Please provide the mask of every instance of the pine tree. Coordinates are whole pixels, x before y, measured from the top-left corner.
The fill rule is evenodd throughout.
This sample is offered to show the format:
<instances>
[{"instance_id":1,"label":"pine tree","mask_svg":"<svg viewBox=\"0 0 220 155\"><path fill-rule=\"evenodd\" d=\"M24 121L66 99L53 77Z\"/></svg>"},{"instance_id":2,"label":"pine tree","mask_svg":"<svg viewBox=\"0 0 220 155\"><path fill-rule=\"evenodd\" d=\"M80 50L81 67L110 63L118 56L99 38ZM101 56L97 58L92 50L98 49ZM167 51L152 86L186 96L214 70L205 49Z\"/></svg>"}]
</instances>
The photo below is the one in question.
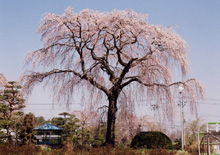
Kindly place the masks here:
<instances>
[{"instance_id":1,"label":"pine tree","mask_svg":"<svg viewBox=\"0 0 220 155\"><path fill-rule=\"evenodd\" d=\"M20 136L21 140L22 138L22 143L25 144L29 144L33 141L34 137L34 132L33 130L34 126L33 128L34 120L34 115L30 113L28 115L27 113L24 117L23 121L22 128Z\"/></svg>"},{"instance_id":2,"label":"pine tree","mask_svg":"<svg viewBox=\"0 0 220 155\"><path fill-rule=\"evenodd\" d=\"M40 126L41 125L45 123L46 121L44 117L42 116L35 117L34 115L34 127Z\"/></svg>"},{"instance_id":3,"label":"pine tree","mask_svg":"<svg viewBox=\"0 0 220 155\"><path fill-rule=\"evenodd\" d=\"M65 117L58 117L52 118L51 124L52 122L52 124L57 126L63 128L63 135L62 133L63 139L64 141L71 140L75 141L76 136L80 126L78 123L79 121L79 119L74 116L76 115L72 115L66 112L62 112L64 113L60 113L59 115L63 115Z\"/></svg>"},{"instance_id":4,"label":"pine tree","mask_svg":"<svg viewBox=\"0 0 220 155\"><path fill-rule=\"evenodd\" d=\"M0 96L0 115L2 119L0 121L0 125L7 130L8 141L9 143L12 141L11 138L11 134L9 129L12 128L12 130L15 123L14 122L15 119L20 117L24 115L23 114L22 110L25 106L24 104L25 100L24 100L22 95L20 91L22 87L19 85L14 81L10 81L4 86L4 90L2 94Z\"/></svg>"}]
</instances>

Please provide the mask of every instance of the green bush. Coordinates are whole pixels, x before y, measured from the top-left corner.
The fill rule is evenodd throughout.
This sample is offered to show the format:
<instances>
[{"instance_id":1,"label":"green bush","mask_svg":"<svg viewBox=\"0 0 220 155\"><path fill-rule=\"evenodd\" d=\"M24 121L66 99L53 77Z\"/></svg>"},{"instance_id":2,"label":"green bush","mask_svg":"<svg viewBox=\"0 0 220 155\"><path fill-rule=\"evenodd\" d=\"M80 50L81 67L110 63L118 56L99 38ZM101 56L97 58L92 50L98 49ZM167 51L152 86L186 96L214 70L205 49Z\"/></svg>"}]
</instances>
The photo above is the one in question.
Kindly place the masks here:
<instances>
[{"instance_id":1,"label":"green bush","mask_svg":"<svg viewBox=\"0 0 220 155\"><path fill-rule=\"evenodd\" d=\"M182 142L181 141L181 137L180 139L176 139L174 142L173 147L175 150L181 150Z\"/></svg>"},{"instance_id":2,"label":"green bush","mask_svg":"<svg viewBox=\"0 0 220 155\"><path fill-rule=\"evenodd\" d=\"M161 132L157 131L150 131L148 132L141 132L136 135L132 140L131 145L131 147L138 148L143 148L154 149L158 148L171 149L173 148L172 142L170 138L168 136Z\"/></svg>"}]
</instances>

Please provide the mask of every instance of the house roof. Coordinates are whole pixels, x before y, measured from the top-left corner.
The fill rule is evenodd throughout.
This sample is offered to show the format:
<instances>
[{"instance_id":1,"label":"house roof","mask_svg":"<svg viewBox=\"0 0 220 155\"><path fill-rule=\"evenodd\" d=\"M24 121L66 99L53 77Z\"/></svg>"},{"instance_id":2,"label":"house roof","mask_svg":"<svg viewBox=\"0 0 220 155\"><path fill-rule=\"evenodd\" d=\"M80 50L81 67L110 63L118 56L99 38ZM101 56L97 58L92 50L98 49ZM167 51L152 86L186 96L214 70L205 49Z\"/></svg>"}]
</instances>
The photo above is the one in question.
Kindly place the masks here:
<instances>
[{"instance_id":1,"label":"house roof","mask_svg":"<svg viewBox=\"0 0 220 155\"><path fill-rule=\"evenodd\" d=\"M62 130L64 129L60 128L48 123L46 123L38 127L34 128L34 130Z\"/></svg>"}]
</instances>

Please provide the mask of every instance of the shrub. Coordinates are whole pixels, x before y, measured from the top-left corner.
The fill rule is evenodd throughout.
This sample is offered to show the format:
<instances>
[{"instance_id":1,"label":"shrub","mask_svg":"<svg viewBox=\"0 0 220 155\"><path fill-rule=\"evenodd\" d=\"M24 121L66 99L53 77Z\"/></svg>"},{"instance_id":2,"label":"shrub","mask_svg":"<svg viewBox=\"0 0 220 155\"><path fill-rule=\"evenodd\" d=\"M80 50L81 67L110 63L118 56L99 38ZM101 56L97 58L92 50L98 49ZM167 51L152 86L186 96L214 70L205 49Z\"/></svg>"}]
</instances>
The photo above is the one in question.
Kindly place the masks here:
<instances>
[{"instance_id":1,"label":"shrub","mask_svg":"<svg viewBox=\"0 0 220 155\"><path fill-rule=\"evenodd\" d=\"M180 139L176 139L174 142L173 147L175 150L180 150L182 145L181 138Z\"/></svg>"},{"instance_id":2,"label":"shrub","mask_svg":"<svg viewBox=\"0 0 220 155\"><path fill-rule=\"evenodd\" d=\"M161 132L157 131L150 131L148 132L141 132L136 135L132 140L131 145L131 147L138 148L143 148L154 149L158 148L171 149L173 148L172 142L170 138L168 136Z\"/></svg>"},{"instance_id":3,"label":"shrub","mask_svg":"<svg viewBox=\"0 0 220 155\"><path fill-rule=\"evenodd\" d=\"M0 154L3 155L38 155L36 154L42 150L38 147L26 145L21 146L17 146L6 144L4 145L0 145Z\"/></svg>"},{"instance_id":4,"label":"shrub","mask_svg":"<svg viewBox=\"0 0 220 155\"><path fill-rule=\"evenodd\" d=\"M164 149L160 148L158 149L154 149L149 152L149 155L176 155L176 152L174 151L168 151Z\"/></svg>"},{"instance_id":5,"label":"shrub","mask_svg":"<svg viewBox=\"0 0 220 155\"><path fill-rule=\"evenodd\" d=\"M198 155L198 143L194 142L192 145L186 146L185 145L185 150L191 154L192 155Z\"/></svg>"}]
</instances>

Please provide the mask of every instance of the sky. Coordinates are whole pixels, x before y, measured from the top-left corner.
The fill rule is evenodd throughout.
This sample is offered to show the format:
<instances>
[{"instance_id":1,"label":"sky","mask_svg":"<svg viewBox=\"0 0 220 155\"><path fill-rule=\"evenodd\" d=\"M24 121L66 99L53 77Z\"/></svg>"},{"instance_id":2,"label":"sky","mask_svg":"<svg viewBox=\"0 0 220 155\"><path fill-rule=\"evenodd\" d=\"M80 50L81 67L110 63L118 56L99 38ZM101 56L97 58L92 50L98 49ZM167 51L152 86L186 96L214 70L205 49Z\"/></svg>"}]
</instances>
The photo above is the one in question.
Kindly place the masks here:
<instances>
[{"instance_id":1,"label":"sky","mask_svg":"<svg viewBox=\"0 0 220 155\"><path fill-rule=\"evenodd\" d=\"M220 115L218 109L220 109L220 98L219 94L220 84L220 27L220 0L214 0L211 1L205 0L194 1L190 0L107 0L29 0L0 0L0 73L3 73L8 79L13 81L18 79L26 69L23 65L24 58L28 50L35 50L42 47L42 44L40 40L40 35L36 33L39 22L44 13L49 13L62 14L67 7L70 6L77 12L88 8L93 10L106 11L111 11L115 9L123 10L125 9L148 14L148 20L150 24L162 25L163 27L173 26L177 27L176 32L187 42L188 48L188 57L191 69L190 78L195 78L201 82L205 89L205 96L206 100L200 104L198 111L199 116L203 117L208 121L220 121ZM42 87L40 86L35 88L33 93L26 102L27 102L26 112L30 111L37 115L42 115L48 117L54 117L60 112L69 110L70 111L80 109L79 101L74 101L75 105L71 105L67 110L65 106L60 106L55 103L53 107L51 94L47 91L43 91Z\"/></svg>"}]
</instances>

